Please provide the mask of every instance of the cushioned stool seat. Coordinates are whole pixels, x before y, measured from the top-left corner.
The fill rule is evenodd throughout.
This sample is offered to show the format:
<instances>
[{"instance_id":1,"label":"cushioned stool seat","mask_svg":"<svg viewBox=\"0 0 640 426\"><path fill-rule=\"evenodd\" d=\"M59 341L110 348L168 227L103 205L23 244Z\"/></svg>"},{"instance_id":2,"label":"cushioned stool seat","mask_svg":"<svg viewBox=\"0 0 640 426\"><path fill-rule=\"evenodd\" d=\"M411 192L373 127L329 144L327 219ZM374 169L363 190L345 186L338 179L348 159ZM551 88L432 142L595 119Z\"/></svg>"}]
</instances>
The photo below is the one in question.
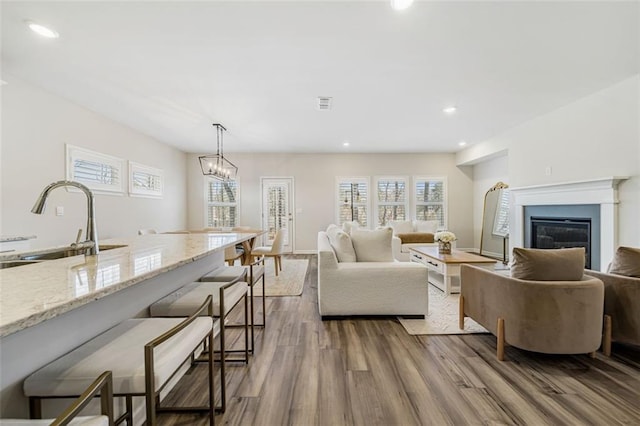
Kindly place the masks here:
<instances>
[{"instance_id":1,"label":"cushioned stool seat","mask_svg":"<svg viewBox=\"0 0 640 426\"><path fill-rule=\"evenodd\" d=\"M220 318L220 333L221 391L221 408L224 413L226 405L226 393L225 364L226 360L237 361L239 359L228 359L228 353L243 352L245 357L239 360L248 363L248 320L247 283L240 281L231 283L223 282L193 282L159 300L150 306L150 315L156 317L179 317L193 315L200 301L207 297L211 297L213 306L213 316ZM231 350L226 348L225 339L225 329L229 326L225 325L226 317L243 298L244 300L244 323L245 345L243 350ZM209 359L213 359L213 348L209 347Z\"/></svg>"},{"instance_id":2,"label":"cushioned stool seat","mask_svg":"<svg viewBox=\"0 0 640 426\"><path fill-rule=\"evenodd\" d=\"M199 281L204 282L231 282L235 280L239 281L243 280L247 273L247 268L244 266L224 266L216 269L201 277Z\"/></svg>"},{"instance_id":3,"label":"cushioned stool seat","mask_svg":"<svg viewBox=\"0 0 640 426\"><path fill-rule=\"evenodd\" d=\"M213 343L213 321L211 317L194 317L188 318L150 318L126 320L94 338L35 372L26 379L23 386L25 395L30 397L32 417L39 417L39 400L43 398L56 397L68 397L80 395L101 372L111 370L113 380L113 394L117 396L126 396L128 412L126 416L129 424L132 420L131 407L131 397L137 395L146 395L147 413L147 424L155 425L155 409L159 392L183 363L188 360L191 354L205 342ZM209 365L210 407L198 407L196 411L207 411L210 415L210 423L213 423L213 364ZM203 296L191 314L206 312L205 307L211 310L211 302L208 298L206 304L201 303L207 298Z\"/></svg>"},{"instance_id":4,"label":"cushioned stool seat","mask_svg":"<svg viewBox=\"0 0 640 426\"><path fill-rule=\"evenodd\" d=\"M201 277L199 281L204 282L230 282L238 280L243 280L247 279L250 289L250 307L251 341L250 352L254 354L255 335L254 326L263 327L266 325L266 311L265 288L265 276L264 257L260 257L259 259L247 266L224 266L216 269ZM262 324L256 323L254 318L255 312L255 304L253 286L262 278ZM250 276L246 277L247 271Z\"/></svg>"},{"instance_id":5,"label":"cushioned stool seat","mask_svg":"<svg viewBox=\"0 0 640 426\"><path fill-rule=\"evenodd\" d=\"M0 419L0 426L48 426L52 425L52 419ZM109 419L105 416L82 416L74 419L67 424L70 426L109 426Z\"/></svg>"},{"instance_id":6,"label":"cushioned stool seat","mask_svg":"<svg viewBox=\"0 0 640 426\"><path fill-rule=\"evenodd\" d=\"M60 414L54 419L0 419L0 425L5 426L53 426L70 425L75 426L113 426L113 405L112 376L110 371L105 371L91 383L88 387L84 389L81 395L77 398ZM101 415L85 416L78 416L93 400L98 394L100 397L100 411Z\"/></svg>"},{"instance_id":7,"label":"cushioned stool seat","mask_svg":"<svg viewBox=\"0 0 640 426\"><path fill-rule=\"evenodd\" d=\"M80 395L99 373L106 370L112 370L114 395L128 393L145 394L145 374L143 345L164 333L181 322L182 318L153 318L151 319L133 319L127 320L110 329L29 376L24 383L24 392L26 396L45 396ZM182 362L187 359L195 347L211 332L212 326L211 318L196 318L192 326L173 336L165 346L154 355L158 365L155 370L156 378L156 390L165 383Z\"/></svg>"},{"instance_id":8,"label":"cushioned stool seat","mask_svg":"<svg viewBox=\"0 0 640 426\"><path fill-rule=\"evenodd\" d=\"M210 295L213 297L213 315L216 317L225 317L247 293L247 282L236 282L224 289L224 298L220 300L219 295L220 288L229 283L213 282L192 282L152 304L149 309L152 317L184 317L192 315L203 299ZM224 304L224 310L221 314L221 305Z\"/></svg>"}]
</instances>

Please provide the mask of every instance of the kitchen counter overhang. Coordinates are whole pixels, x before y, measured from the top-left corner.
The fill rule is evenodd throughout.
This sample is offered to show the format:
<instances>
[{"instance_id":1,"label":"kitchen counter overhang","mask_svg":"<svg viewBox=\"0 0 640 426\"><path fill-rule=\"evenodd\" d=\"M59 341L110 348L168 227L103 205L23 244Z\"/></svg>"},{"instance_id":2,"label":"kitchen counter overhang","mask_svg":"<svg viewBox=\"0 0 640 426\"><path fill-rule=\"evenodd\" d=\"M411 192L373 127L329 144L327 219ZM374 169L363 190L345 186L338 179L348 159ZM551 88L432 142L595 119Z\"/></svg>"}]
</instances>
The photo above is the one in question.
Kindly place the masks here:
<instances>
[{"instance_id":1,"label":"kitchen counter overhang","mask_svg":"<svg viewBox=\"0 0 640 426\"><path fill-rule=\"evenodd\" d=\"M196 261L224 248L254 237L253 233L200 233L196 234L159 234L103 240L101 244L124 247L103 251L93 256L79 255L60 259L48 260L22 266L0 270L0 338L40 323L159 275Z\"/></svg>"}]
</instances>

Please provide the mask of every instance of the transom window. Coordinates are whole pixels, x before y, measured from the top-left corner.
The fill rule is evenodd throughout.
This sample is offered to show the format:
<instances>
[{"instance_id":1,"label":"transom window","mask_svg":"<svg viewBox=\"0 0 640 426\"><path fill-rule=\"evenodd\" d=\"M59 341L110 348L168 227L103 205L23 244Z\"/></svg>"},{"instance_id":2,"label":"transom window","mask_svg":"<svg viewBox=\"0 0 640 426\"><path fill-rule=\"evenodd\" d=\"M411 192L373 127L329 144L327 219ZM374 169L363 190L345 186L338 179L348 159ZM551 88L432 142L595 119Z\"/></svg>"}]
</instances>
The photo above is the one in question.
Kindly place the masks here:
<instances>
[{"instance_id":1,"label":"transom window","mask_svg":"<svg viewBox=\"0 0 640 426\"><path fill-rule=\"evenodd\" d=\"M119 158L83 148L67 144L66 147L66 174L68 180L73 180L82 183L92 190L111 193L123 193L124 167L124 160Z\"/></svg>"}]
</instances>

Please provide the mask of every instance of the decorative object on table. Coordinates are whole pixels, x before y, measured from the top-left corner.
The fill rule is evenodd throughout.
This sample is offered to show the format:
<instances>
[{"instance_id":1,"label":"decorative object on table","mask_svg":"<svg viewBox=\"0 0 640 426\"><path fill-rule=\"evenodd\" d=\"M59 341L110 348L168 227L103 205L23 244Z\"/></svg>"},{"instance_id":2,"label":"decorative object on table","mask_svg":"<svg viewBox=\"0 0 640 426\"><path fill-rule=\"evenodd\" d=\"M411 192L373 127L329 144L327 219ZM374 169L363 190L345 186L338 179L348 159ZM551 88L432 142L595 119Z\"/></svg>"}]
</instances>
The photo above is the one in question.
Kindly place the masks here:
<instances>
[{"instance_id":1,"label":"decorative object on table","mask_svg":"<svg viewBox=\"0 0 640 426\"><path fill-rule=\"evenodd\" d=\"M434 239L438 244L439 252L442 254L451 254L451 243L457 239L454 233L449 231L440 231L435 234Z\"/></svg>"},{"instance_id":2,"label":"decorative object on table","mask_svg":"<svg viewBox=\"0 0 640 426\"><path fill-rule=\"evenodd\" d=\"M227 130L223 125L214 123L213 126L216 127L217 139L217 153L201 156L199 156L199 159L203 175L210 176L223 181L227 181L235 179L239 168L223 156L223 132Z\"/></svg>"}]
</instances>

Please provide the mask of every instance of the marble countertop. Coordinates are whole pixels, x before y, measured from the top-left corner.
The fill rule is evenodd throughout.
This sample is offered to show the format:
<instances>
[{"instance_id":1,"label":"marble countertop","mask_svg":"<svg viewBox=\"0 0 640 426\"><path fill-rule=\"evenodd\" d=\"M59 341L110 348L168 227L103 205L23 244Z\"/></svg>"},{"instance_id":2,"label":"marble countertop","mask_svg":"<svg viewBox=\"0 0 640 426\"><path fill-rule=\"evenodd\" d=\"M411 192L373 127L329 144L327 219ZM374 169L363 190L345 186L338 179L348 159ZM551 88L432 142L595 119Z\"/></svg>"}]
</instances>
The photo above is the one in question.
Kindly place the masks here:
<instances>
[{"instance_id":1,"label":"marble countertop","mask_svg":"<svg viewBox=\"0 0 640 426\"><path fill-rule=\"evenodd\" d=\"M37 237L34 235L29 235L27 236L0 236L0 243L7 242L24 241L32 239L34 239Z\"/></svg>"},{"instance_id":2,"label":"marble countertop","mask_svg":"<svg viewBox=\"0 0 640 426\"><path fill-rule=\"evenodd\" d=\"M142 281L167 272L206 256L213 252L254 237L255 233L202 233L198 234L156 234L124 238L117 238L100 241L100 245L116 246L121 245L126 247L104 250L94 256L80 255L10 268L0 270L0 337L6 336L121 290Z\"/></svg>"}]
</instances>

